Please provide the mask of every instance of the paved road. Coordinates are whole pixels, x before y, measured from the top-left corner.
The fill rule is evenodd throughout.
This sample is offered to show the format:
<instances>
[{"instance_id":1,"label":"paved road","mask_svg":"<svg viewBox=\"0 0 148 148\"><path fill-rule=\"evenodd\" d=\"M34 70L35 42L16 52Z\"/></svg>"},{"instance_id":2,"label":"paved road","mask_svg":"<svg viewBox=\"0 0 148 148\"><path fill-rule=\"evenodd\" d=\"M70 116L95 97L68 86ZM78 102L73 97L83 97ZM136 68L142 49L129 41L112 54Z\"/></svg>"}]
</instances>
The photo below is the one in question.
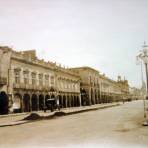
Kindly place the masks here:
<instances>
[{"instance_id":1,"label":"paved road","mask_svg":"<svg viewBox=\"0 0 148 148\"><path fill-rule=\"evenodd\" d=\"M72 113L80 111L95 110L95 109L104 108L112 107L118 105L122 104L120 103L122 102L117 103L118 102L114 103L111 103L97 104L90 106L73 107L69 108L61 108L60 112L61 111L65 113ZM6 125L10 125L12 122L12 124L17 122L23 119L31 114L29 111L28 113L24 113L12 114L4 115L0 115L0 127ZM56 109L55 112L51 112L50 110L45 111L47 112L39 111L35 111L31 113L35 113L39 115L40 116L48 116L52 115L56 112L58 111Z\"/></svg>"},{"instance_id":2,"label":"paved road","mask_svg":"<svg viewBox=\"0 0 148 148\"><path fill-rule=\"evenodd\" d=\"M73 147L80 148L89 148L108 147L106 148L114 147L118 148L122 147L127 148L148 148L148 127L140 126L143 119L143 106L142 101L133 101L120 106L94 111L62 117L56 119L50 120L39 121L22 125L15 126L11 127L6 127L0 128L0 147L4 148L8 148L12 147L16 148L19 147L24 148L22 147L29 148L39 148L37 147L46 148L75 148Z\"/></svg>"}]
</instances>

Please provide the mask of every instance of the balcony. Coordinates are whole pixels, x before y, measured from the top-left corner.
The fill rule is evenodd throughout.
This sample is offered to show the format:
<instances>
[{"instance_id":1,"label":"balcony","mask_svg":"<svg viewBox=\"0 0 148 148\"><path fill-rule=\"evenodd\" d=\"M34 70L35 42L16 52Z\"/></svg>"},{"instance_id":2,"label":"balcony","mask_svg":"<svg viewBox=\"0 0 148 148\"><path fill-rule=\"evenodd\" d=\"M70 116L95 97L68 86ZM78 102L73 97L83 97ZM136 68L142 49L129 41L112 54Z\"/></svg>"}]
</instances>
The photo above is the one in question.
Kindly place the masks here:
<instances>
[{"instance_id":1,"label":"balcony","mask_svg":"<svg viewBox=\"0 0 148 148\"><path fill-rule=\"evenodd\" d=\"M28 84L21 83L19 84L14 83L13 86L15 89L19 89L32 90L46 91L50 91L51 87L47 86L36 85Z\"/></svg>"},{"instance_id":2,"label":"balcony","mask_svg":"<svg viewBox=\"0 0 148 148\"><path fill-rule=\"evenodd\" d=\"M7 78L3 77L0 76L0 85L6 85L7 83Z\"/></svg>"}]
</instances>

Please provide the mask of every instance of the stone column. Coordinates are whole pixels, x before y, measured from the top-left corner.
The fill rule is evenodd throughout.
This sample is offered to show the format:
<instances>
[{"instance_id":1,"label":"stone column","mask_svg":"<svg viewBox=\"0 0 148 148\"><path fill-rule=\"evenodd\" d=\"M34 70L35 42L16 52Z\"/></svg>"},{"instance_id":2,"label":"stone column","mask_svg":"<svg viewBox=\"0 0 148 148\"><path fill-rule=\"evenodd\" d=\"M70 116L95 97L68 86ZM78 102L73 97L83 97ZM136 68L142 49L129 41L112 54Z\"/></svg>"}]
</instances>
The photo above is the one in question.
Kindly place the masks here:
<instances>
[{"instance_id":1,"label":"stone column","mask_svg":"<svg viewBox=\"0 0 148 148\"><path fill-rule=\"evenodd\" d=\"M21 112L24 112L24 105L23 98L23 94L21 94Z\"/></svg>"},{"instance_id":2,"label":"stone column","mask_svg":"<svg viewBox=\"0 0 148 148\"><path fill-rule=\"evenodd\" d=\"M89 88L89 100L88 104L91 105L92 104L91 99L91 88Z\"/></svg>"},{"instance_id":3,"label":"stone column","mask_svg":"<svg viewBox=\"0 0 148 148\"><path fill-rule=\"evenodd\" d=\"M100 97L99 97L100 99L100 103L102 103L102 90L101 83L99 84L100 86L99 92L100 91L99 93Z\"/></svg>"},{"instance_id":4,"label":"stone column","mask_svg":"<svg viewBox=\"0 0 148 148\"><path fill-rule=\"evenodd\" d=\"M80 93L78 97L79 99L79 106L82 106L81 95Z\"/></svg>"},{"instance_id":5,"label":"stone column","mask_svg":"<svg viewBox=\"0 0 148 148\"><path fill-rule=\"evenodd\" d=\"M71 95L69 95L69 107L71 107Z\"/></svg>"},{"instance_id":6,"label":"stone column","mask_svg":"<svg viewBox=\"0 0 148 148\"><path fill-rule=\"evenodd\" d=\"M74 99L73 98L73 94L71 97L71 107L75 106L73 105L74 103L73 104Z\"/></svg>"},{"instance_id":7,"label":"stone column","mask_svg":"<svg viewBox=\"0 0 148 148\"><path fill-rule=\"evenodd\" d=\"M67 108L67 94L65 97L66 100L65 101L65 108Z\"/></svg>"},{"instance_id":8,"label":"stone column","mask_svg":"<svg viewBox=\"0 0 148 148\"><path fill-rule=\"evenodd\" d=\"M95 95L94 88L92 88L92 94L93 106L95 103Z\"/></svg>"},{"instance_id":9,"label":"stone column","mask_svg":"<svg viewBox=\"0 0 148 148\"><path fill-rule=\"evenodd\" d=\"M43 94L44 99L43 100L43 106L45 109L46 105L45 100L45 95Z\"/></svg>"},{"instance_id":10,"label":"stone column","mask_svg":"<svg viewBox=\"0 0 148 148\"><path fill-rule=\"evenodd\" d=\"M97 96L96 100L97 100L96 104L98 104L99 100L98 95L98 89L96 89L96 98Z\"/></svg>"},{"instance_id":11,"label":"stone column","mask_svg":"<svg viewBox=\"0 0 148 148\"><path fill-rule=\"evenodd\" d=\"M32 94L30 95L29 93L30 99L30 111L32 111Z\"/></svg>"},{"instance_id":12,"label":"stone column","mask_svg":"<svg viewBox=\"0 0 148 148\"><path fill-rule=\"evenodd\" d=\"M63 109L63 96L61 96L61 106Z\"/></svg>"},{"instance_id":13,"label":"stone column","mask_svg":"<svg viewBox=\"0 0 148 148\"><path fill-rule=\"evenodd\" d=\"M73 96L71 94L70 103L70 107L74 107L72 105L73 100Z\"/></svg>"},{"instance_id":14,"label":"stone column","mask_svg":"<svg viewBox=\"0 0 148 148\"><path fill-rule=\"evenodd\" d=\"M39 111L39 97L36 93L37 97L37 111Z\"/></svg>"}]
</instances>

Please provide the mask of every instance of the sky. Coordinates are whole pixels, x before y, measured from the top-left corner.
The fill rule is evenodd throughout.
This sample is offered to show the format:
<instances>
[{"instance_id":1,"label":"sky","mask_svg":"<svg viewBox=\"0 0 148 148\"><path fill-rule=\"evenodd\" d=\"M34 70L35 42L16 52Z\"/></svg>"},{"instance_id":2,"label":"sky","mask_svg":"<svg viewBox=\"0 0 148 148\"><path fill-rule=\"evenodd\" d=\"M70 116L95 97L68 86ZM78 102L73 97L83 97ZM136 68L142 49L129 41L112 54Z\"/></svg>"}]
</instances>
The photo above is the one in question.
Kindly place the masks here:
<instances>
[{"instance_id":1,"label":"sky","mask_svg":"<svg viewBox=\"0 0 148 148\"><path fill-rule=\"evenodd\" d=\"M66 66L70 67L89 66L96 69L110 78L116 80L118 75L126 78L129 82L130 86L141 87L141 76L140 65L136 65L136 57L141 49L144 41L148 42L148 0L0 0L0 46L4 45L9 46L18 51L36 49L37 55L39 58L59 63Z\"/></svg>"}]
</instances>

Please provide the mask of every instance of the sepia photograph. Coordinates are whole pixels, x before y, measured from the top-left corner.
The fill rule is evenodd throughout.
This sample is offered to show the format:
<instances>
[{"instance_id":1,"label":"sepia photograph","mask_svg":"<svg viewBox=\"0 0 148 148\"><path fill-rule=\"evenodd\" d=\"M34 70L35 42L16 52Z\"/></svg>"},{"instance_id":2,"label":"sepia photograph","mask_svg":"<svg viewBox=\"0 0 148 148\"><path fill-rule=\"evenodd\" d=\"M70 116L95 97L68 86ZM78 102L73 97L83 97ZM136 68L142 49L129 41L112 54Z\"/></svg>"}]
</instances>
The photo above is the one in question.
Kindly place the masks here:
<instances>
[{"instance_id":1,"label":"sepia photograph","mask_svg":"<svg viewBox=\"0 0 148 148\"><path fill-rule=\"evenodd\" d=\"M148 0L0 0L0 148L148 148Z\"/></svg>"}]
</instances>

